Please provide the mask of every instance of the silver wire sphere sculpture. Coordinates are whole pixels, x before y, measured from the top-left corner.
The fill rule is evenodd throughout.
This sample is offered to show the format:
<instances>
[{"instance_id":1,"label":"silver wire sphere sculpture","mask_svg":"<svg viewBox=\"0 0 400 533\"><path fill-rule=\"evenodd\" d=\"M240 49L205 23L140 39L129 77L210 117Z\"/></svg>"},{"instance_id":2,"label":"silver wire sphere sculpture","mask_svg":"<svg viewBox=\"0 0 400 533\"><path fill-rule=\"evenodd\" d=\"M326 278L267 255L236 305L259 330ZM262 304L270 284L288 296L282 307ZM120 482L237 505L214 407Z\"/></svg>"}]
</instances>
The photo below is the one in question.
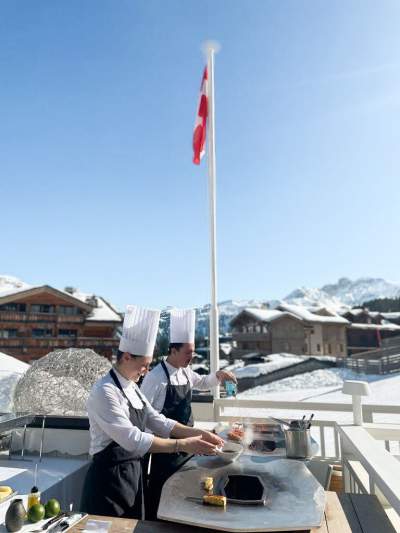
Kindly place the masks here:
<instances>
[{"instance_id":1,"label":"silver wire sphere sculpture","mask_svg":"<svg viewBox=\"0 0 400 533\"><path fill-rule=\"evenodd\" d=\"M47 414L77 416L86 416L86 402L92 385L110 370L112 364L104 357L100 356L90 349L82 349L70 348L63 350L56 350L35 361L19 381L14 392L14 411L30 412L34 414Z\"/></svg>"}]
</instances>

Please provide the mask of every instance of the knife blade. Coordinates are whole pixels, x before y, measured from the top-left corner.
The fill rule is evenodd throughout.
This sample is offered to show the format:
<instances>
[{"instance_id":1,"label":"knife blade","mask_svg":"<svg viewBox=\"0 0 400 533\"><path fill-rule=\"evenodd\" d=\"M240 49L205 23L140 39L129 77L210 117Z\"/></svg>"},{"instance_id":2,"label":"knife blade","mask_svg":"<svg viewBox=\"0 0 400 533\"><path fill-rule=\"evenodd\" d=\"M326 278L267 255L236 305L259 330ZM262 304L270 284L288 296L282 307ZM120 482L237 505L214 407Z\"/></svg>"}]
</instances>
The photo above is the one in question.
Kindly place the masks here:
<instances>
[{"instance_id":1,"label":"knife blade","mask_svg":"<svg viewBox=\"0 0 400 533\"><path fill-rule=\"evenodd\" d=\"M191 501L197 503L201 503L199 504L203 505L203 499L199 497L186 497L185 499L189 501Z\"/></svg>"},{"instance_id":2,"label":"knife blade","mask_svg":"<svg viewBox=\"0 0 400 533\"><path fill-rule=\"evenodd\" d=\"M68 513L67 512L63 512L49 520L46 524L43 525L41 529L43 530L47 530L48 528L60 520L68 515Z\"/></svg>"}]
</instances>

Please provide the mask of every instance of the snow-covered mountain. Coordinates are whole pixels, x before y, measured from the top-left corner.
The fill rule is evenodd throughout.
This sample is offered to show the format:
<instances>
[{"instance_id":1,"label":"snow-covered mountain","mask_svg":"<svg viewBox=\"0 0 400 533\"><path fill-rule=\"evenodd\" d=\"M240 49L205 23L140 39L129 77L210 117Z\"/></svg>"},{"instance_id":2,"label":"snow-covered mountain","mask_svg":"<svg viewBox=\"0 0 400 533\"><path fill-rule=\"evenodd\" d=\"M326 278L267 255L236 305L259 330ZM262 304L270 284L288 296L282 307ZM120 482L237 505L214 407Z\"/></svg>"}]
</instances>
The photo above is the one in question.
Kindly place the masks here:
<instances>
[{"instance_id":1,"label":"snow-covered mountain","mask_svg":"<svg viewBox=\"0 0 400 533\"><path fill-rule=\"evenodd\" d=\"M339 313L349 308L360 305L369 300L379 298L389 298L400 297L400 285L380 278L360 278L354 281L344 277L339 279L337 283L324 285L320 288L312 288L302 287L293 291L281 300L242 300L238 301L232 300L224 301L219 304L220 322L220 332L224 334L229 332L230 328L229 323L233 317L246 307L265 307L274 308L280 303L286 303L304 306L310 309L324 307L328 308ZM197 309L197 329L199 335L208 335L208 315L210 306L207 305Z\"/></svg>"},{"instance_id":2,"label":"snow-covered mountain","mask_svg":"<svg viewBox=\"0 0 400 533\"><path fill-rule=\"evenodd\" d=\"M284 298L286 302L298 305L303 305L307 307L319 307L324 306L339 311L343 308L360 305L369 300L380 298L392 298L400 296L400 285L380 278L360 278L353 281L344 277L339 279L337 283L325 285L321 288L308 288L304 287L297 289Z\"/></svg>"},{"instance_id":3,"label":"snow-covered mountain","mask_svg":"<svg viewBox=\"0 0 400 533\"><path fill-rule=\"evenodd\" d=\"M6 294L15 292L27 289L31 286L26 283L13 276L7 275L0 275L0 296L5 296Z\"/></svg>"},{"instance_id":4,"label":"snow-covered mountain","mask_svg":"<svg viewBox=\"0 0 400 533\"><path fill-rule=\"evenodd\" d=\"M400 297L400 285L393 282L389 282L381 278L360 278L354 281L344 277L339 279L337 283L324 285L320 288L312 288L302 287L295 290L279 301L263 299L255 300L227 300L219 303L220 329L222 335L230 332L230 320L246 307L254 307L261 308L265 307L274 308L280 303L285 302L291 304L304 306L308 308L327 307L338 312L354 306L360 305L366 301L377 298L394 297ZM6 276L0 275L0 296L18 290L22 290L30 287L26 283L12 276ZM196 309L197 313L197 336L207 336L209 327L209 315L210 305L208 304ZM167 312L162 318L160 330L168 330Z\"/></svg>"}]
</instances>

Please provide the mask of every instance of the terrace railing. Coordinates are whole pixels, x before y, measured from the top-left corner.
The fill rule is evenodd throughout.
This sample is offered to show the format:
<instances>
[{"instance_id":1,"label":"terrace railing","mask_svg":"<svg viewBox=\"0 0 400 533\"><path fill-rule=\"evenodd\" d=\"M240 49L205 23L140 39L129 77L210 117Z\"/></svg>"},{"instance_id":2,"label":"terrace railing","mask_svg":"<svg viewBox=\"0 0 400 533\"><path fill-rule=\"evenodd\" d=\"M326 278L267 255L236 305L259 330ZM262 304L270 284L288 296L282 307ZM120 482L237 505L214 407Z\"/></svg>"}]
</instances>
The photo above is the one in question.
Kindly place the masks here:
<instances>
[{"instance_id":1,"label":"terrace railing","mask_svg":"<svg viewBox=\"0 0 400 533\"><path fill-rule=\"evenodd\" d=\"M287 401L235 399L217 399L212 403L195 405L195 419L211 422L231 422L239 420L264 420L270 415L289 420L296 417L309 416L314 413L312 436L318 442L320 450L317 456L321 459L328 459L334 462L341 460L340 442L337 424L338 421L352 423L353 417L353 407L351 403L342 404L336 403ZM388 416L400 425L400 405L363 405L363 421L370 424L383 415ZM395 452L395 443L384 440L384 446Z\"/></svg>"},{"instance_id":2,"label":"terrace railing","mask_svg":"<svg viewBox=\"0 0 400 533\"><path fill-rule=\"evenodd\" d=\"M362 426L344 425L338 425L342 457L344 486L346 492L350 492L376 494L395 525L400 527L400 462L393 452L398 452L400 441L400 425L395 426L386 424L367 424ZM394 444L396 449L391 448Z\"/></svg>"}]
</instances>

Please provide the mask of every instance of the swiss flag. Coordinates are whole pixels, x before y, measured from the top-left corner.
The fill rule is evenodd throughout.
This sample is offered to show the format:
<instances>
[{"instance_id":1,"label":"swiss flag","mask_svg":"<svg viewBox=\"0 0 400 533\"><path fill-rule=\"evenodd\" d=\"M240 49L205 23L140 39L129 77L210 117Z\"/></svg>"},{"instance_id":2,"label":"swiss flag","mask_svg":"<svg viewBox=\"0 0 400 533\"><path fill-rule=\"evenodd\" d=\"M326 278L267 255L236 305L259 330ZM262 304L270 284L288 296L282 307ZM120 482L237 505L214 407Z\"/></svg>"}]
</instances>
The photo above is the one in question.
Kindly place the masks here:
<instances>
[{"instance_id":1,"label":"swiss flag","mask_svg":"<svg viewBox=\"0 0 400 533\"><path fill-rule=\"evenodd\" d=\"M206 129L207 125L208 107L208 79L207 66L204 71L201 84L199 101L197 115L196 117L193 135L193 163L199 165L205 151Z\"/></svg>"}]
</instances>

